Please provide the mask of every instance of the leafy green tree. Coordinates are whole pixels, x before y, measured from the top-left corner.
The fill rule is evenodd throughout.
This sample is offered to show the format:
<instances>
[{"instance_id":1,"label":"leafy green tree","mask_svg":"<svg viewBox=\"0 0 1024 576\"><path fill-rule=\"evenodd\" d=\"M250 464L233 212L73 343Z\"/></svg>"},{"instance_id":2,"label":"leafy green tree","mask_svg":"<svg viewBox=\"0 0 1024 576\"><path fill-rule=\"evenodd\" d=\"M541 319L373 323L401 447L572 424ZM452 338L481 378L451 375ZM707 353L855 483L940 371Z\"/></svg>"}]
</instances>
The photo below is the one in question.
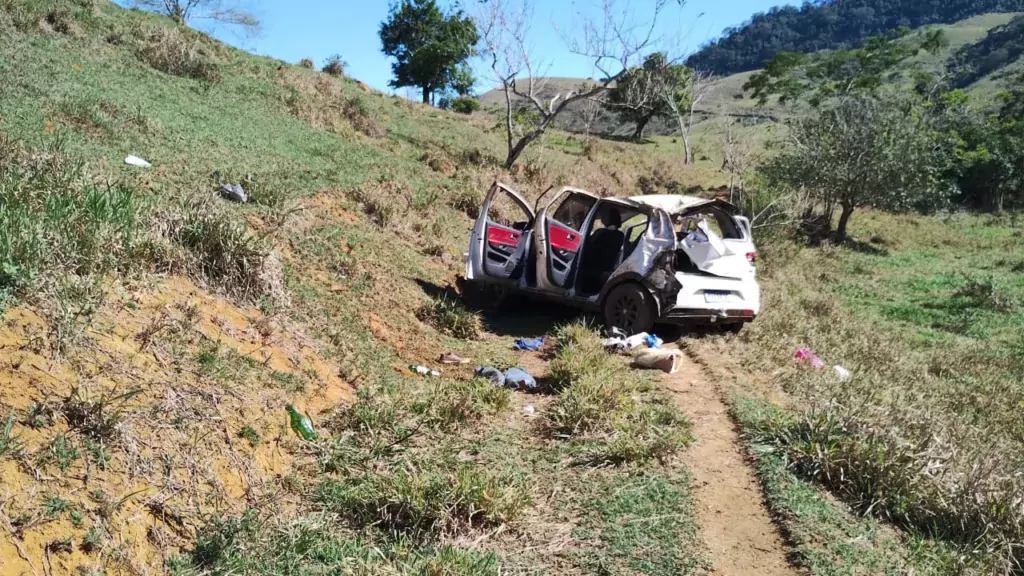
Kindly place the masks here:
<instances>
[{"instance_id":1,"label":"leafy green tree","mask_svg":"<svg viewBox=\"0 0 1024 576\"><path fill-rule=\"evenodd\" d=\"M379 34L385 54L395 59L392 68L394 79L388 84L394 88L415 87L421 90L423 103L431 103L435 93L442 92L456 84L465 88L466 60L474 55L479 37L475 23L460 10L447 14L443 13L435 0L403 0L392 5L388 19L381 24Z\"/></svg>"},{"instance_id":2,"label":"leafy green tree","mask_svg":"<svg viewBox=\"0 0 1024 576\"><path fill-rule=\"evenodd\" d=\"M907 61L921 52L937 53L947 42L941 29L911 36L909 30L901 29L891 36L869 38L864 45L855 49L809 54L782 52L766 63L764 70L753 75L744 86L763 106L772 96L777 96L781 104L802 101L816 107L832 98L839 98L857 94L874 95L882 88L897 83L908 71Z\"/></svg>"},{"instance_id":3,"label":"leafy green tree","mask_svg":"<svg viewBox=\"0 0 1024 576\"><path fill-rule=\"evenodd\" d=\"M845 240L850 219L856 208L866 206L893 211L933 209L947 200L953 191L951 184L941 177L949 151L936 144L933 128L923 114L920 100L913 95L902 93L878 98L858 95L826 103L813 114L801 116L791 122L786 146L760 169L769 185L782 189L802 191L807 196L809 210L820 210L819 222L830 232L835 210L840 212L834 236L839 240Z\"/></svg>"},{"instance_id":4,"label":"leafy green tree","mask_svg":"<svg viewBox=\"0 0 1024 576\"><path fill-rule=\"evenodd\" d=\"M967 152L970 147L956 139L956 132L948 130L941 107L934 101L936 82L908 60L923 50L935 52L946 42L940 30L912 36L905 29L887 37L869 38L861 48L808 55L788 53L779 54L760 72L753 75L745 87L763 104L775 96L783 103L810 105L812 112L798 110L787 121L789 132L780 152L760 170L770 184L786 189L803 191L808 202L804 220L831 232L835 211L840 212L834 235L840 240L846 239L849 220L857 207L868 206L888 210L930 210L947 201L955 191L954 180L949 176L958 170L958 152Z\"/></svg>"},{"instance_id":5,"label":"leafy green tree","mask_svg":"<svg viewBox=\"0 0 1024 576\"><path fill-rule=\"evenodd\" d=\"M635 123L636 127L632 138L642 139L646 127L653 118L668 116L676 109L684 109L688 107L690 70L683 65L670 63L667 56L659 51L647 56L642 65L631 69L623 76L609 92L608 101L612 109L624 120Z\"/></svg>"}]
</instances>

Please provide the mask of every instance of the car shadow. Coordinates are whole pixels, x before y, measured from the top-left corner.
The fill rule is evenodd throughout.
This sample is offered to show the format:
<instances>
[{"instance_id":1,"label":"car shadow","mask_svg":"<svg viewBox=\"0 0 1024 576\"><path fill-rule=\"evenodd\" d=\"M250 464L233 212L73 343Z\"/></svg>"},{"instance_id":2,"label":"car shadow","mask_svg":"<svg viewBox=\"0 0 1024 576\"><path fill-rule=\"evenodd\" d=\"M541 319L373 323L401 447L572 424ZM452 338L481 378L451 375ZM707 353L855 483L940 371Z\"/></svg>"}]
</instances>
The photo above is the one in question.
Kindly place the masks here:
<instances>
[{"instance_id":1,"label":"car shadow","mask_svg":"<svg viewBox=\"0 0 1024 576\"><path fill-rule=\"evenodd\" d=\"M516 338L525 337L535 337L549 334L558 326L587 316L575 308L540 299L536 299L517 294L506 294L500 301L480 302L478 298L466 298L456 287L449 285L442 286L423 279L414 279L426 295L434 299L446 298L462 302L466 307L478 313L483 321L485 330L499 336Z\"/></svg>"}]
</instances>

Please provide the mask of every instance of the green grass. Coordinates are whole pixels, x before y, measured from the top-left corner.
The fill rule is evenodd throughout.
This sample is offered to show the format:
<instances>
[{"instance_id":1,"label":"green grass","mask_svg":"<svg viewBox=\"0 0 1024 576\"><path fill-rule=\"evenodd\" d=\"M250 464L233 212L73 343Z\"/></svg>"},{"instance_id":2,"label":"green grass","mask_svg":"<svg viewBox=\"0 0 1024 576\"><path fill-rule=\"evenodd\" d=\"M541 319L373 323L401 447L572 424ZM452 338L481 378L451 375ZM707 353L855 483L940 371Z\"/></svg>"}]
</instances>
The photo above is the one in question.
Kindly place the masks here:
<instances>
[{"instance_id":1,"label":"green grass","mask_svg":"<svg viewBox=\"0 0 1024 576\"><path fill-rule=\"evenodd\" d=\"M974 572L994 561L1017 562L1008 546L1021 538L1019 513L1010 502L1016 494L1022 431L1018 408L1024 404L1022 346L1021 277L1012 269L1024 246L1024 236L1013 220L961 215L944 218L915 218L868 212L855 221L853 249L830 247L810 249L786 243L762 245L763 314L731 348L752 373L772 374L764 378L789 395L788 409L769 428L747 431L781 450L793 474L828 488L860 514L873 515L950 546L956 568ZM851 381L839 381L829 369L818 372L794 363L792 354L801 345L809 346L830 365L841 365L854 372Z\"/></svg>"},{"instance_id":2,"label":"green grass","mask_svg":"<svg viewBox=\"0 0 1024 576\"><path fill-rule=\"evenodd\" d=\"M762 433L773 425L772 420L782 417L777 409L769 404L748 398L735 398L730 401L730 412L745 431L745 437L764 487L768 506L780 520L789 538L794 543L794 554L799 564L806 567L813 575L904 574L910 571L919 574L947 574L956 570L955 551L939 542L916 535L902 535L870 517L858 516L826 496L807 478L794 473L787 455L769 434Z\"/></svg>"},{"instance_id":3,"label":"green grass","mask_svg":"<svg viewBox=\"0 0 1024 576\"><path fill-rule=\"evenodd\" d=\"M0 71L7 82L0 104L0 131L29 165L57 150L65 168L42 170L39 179L80 173L59 186L7 170L2 193L24 197L25 226L2 231L20 251L5 260L8 298L25 304L34 286L81 287L79 295L67 294L65 329L67 359L89 342L88 322L103 302L105 282L113 277L145 292L148 274L188 274L196 284L242 306L254 305L309 339L308 346L339 365L339 376L358 382L358 402L314 413L320 442L274 444L295 462L287 477L269 481L267 489L299 504L284 514L274 498L242 516L195 519L200 533L167 568L176 574L295 573L498 574L514 569L542 571L552 561L568 570L587 571L583 551L596 551L608 565L639 572L699 566L701 554L692 536L687 477L673 458L690 440L688 424L643 381L613 392L625 409L577 438L551 440L545 412L527 420L519 406L548 402L452 371L440 379L407 378L392 368L429 360L436 345L493 365L514 365L508 343L485 333L478 316L454 301L431 301L417 320L417 311L435 287L450 285L460 266L449 257L465 250L466 231L503 154L501 136L487 117L456 115L362 89L354 79L334 77L238 51L145 12L123 10L104 0L8 0L0 14ZM638 179L658 169L659 185L684 187L718 178L708 160L698 171L673 174L681 164L678 143L631 144L554 134L523 156L523 169L509 179L532 199L552 183L570 183L604 193L635 188ZM123 416L160 410L119 380L115 390L71 393L54 411L71 426L64 448L80 450L79 460L49 460L46 472L65 480L83 467L120 478L133 450ZM315 394L322 382L269 369L178 326L137 338L146 355L166 355L189 382L218 396L239 386L263 386L270 402ZM239 459L264 450L275 432L245 415L225 414ZM541 555L548 513L568 527L585 516L590 529L607 533L586 541L569 536L563 550ZM95 553L122 536L106 519L88 516L89 533L81 548L111 571L114 557ZM643 506L630 511L628 503L601 489L629 476ZM215 193L221 182L242 183L253 201L245 204L228 203ZM621 366L595 364L592 383L628 374ZM367 325L370 311L395 328L387 343ZM224 428L197 418L195 431L216 442L224 437ZM0 453L19 455L13 424L1 437ZM124 166L128 153L153 162L152 170ZM579 489L552 497L544 488L564 482ZM648 539L629 532L646 521L658 529ZM672 538L682 539L664 559L653 552ZM594 413L581 392L577 405L582 413ZM40 29L39 20L58 22L60 30ZM593 487L594 502L573 497ZM27 416L42 428L44 409ZM104 510L121 497L102 497ZM178 418L171 433L187 429Z\"/></svg>"},{"instance_id":4,"label":"green grass","mask_svg":"<svg viewBox=\"0 0 1024 576\"><path fill-rule=\"evenodd\" d=\"M688 479L660 474L639 472L613 477L603 477L585 495L594 500L587 506L590 510L581 520L574 532L577 537L595 542L600 547L592 554L580 554L581 567L589 573L602 574L640 574L653 576L703 573L707 566L693 554L698 528L694 521L689 495L683 487Z\"/></svg>"}]
</instances>

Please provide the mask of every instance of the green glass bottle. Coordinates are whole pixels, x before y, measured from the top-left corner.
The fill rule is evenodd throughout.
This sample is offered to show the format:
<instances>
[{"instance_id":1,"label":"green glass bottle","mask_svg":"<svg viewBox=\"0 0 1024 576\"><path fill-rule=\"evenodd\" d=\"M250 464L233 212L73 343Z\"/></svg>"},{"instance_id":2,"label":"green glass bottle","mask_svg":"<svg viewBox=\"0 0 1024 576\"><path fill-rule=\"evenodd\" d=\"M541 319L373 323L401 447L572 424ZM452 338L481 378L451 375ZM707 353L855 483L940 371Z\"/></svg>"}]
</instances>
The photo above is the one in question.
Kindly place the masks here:
<instances>
[{"instance_id":1,"label":"green glass bottle","mask_svg":"<svg viewBox=\"0 0 1024 576\"><path fill-rule=\"evenodd\" d=\"M305 441L311 441L317 439L317 435L314 429L311 421L309 417L298 412L293 405L289 404L285 407L290 416L290 424L293 431Z\"/></svg>"}]
</instances>

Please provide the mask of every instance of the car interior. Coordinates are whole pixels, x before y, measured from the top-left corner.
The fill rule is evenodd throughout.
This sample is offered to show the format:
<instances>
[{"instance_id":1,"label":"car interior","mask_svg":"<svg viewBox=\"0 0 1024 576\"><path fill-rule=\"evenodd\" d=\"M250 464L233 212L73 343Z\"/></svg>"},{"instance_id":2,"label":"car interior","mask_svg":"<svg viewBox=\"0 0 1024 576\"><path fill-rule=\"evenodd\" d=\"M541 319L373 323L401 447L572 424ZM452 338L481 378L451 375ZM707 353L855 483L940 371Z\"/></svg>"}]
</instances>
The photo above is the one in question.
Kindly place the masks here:
<instances>
[{"instance_id":1,"label":"car interior","mask_svg":"<svg viewBox=\"0 0 1024 576\"><path fill-rule=\"evenodd\" d=\"M587 296L598 293L618 266L634 251L646 229L647 215L633 208L618 203L604 201L599 204L587 234L579 264L577 268L576 288L578 295Z\"/></svg>"}]
</instances>

